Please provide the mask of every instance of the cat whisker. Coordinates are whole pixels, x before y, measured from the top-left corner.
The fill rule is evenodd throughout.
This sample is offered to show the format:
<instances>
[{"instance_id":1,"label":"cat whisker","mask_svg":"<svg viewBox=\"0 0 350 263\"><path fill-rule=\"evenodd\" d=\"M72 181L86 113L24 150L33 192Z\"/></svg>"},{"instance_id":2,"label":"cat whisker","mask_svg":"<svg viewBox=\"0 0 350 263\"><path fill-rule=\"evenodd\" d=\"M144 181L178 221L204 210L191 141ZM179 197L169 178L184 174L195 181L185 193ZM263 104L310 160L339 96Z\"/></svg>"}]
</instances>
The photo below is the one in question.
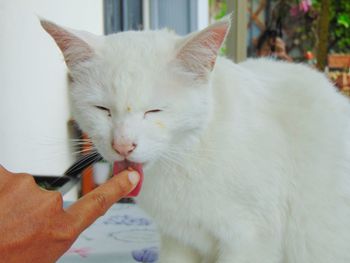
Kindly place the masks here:
<instances>
[{"instance_id":1,"label":"cat whisker","mask_svg":"<svg viewBox=\"0 0 350 263\"><path fill-rule=\"evenodd\" d=\"M90 152L97 152L96 148L94 147L90 147L88 148L76 151L72 153L73 155L82 154Z\"/></svg>"},{"instance_id":2,"label":"cat whisker","mask_svg":"<svg viewBox=\"0 0 350 263\"><path fill-rule=\"evenodd\" d=\"M199 156L204 158L210 158L210 156L206 155L208 154L204 155L203 152L214 152L212 153L218 152L222 153L224 151L214 150L203 151L201 148L200 152L197 152L193 150L191 151L186 151L180 150L182 151L175 149L177 148L169 148L168 151L173 153L176 154L191 157Z\"/></svg>"},{"instance_id":3,"label":"cat whisker","mask_svg":"<svg viewBox=\"0 0 350 263\"><path fill-rule=\"evenodd\" d=\"M91 139L89 138L75 138L71 139L68 140L72 141L91 141Z\"/></svg>"},{"instance_id":4,"label":"cat whisker","mask_svg":"<svg viewBox=\"0 0 350 263\"><path fill-rule=\"evenodd\" d=\"M68 140L72 143L92 143L92 141L90 140Z\"/></svg>"},{"instance_id":5,"label":"cat whisker","mask_svg":"<svg viewBox=\"0 0 350 263\"><path fill-rule=\"evenodd\" d=\"M177 167L178 168L186 170L191 174L197 174L201 173L199 169L194 165L183 165L187 163L189 163L184 160L183 160L177 155L172 154L168 152L161 156L166 160Z\"/></svg>"},{"instance_id":6,"label":"cat whisker","mask_svg":"<svg viewBox=\"0 0 350 263\"><path fill-rule=\"evenodd\" d=\"M187 163L189 158L190 159L191 159L198 163L199 162L209 164L217 168L221 168L221 166L216 163L216 162L212 160L210 156L206 155L199 154L195 154L190 152L189 153L183 152L174 151L170 149L167 152L177 156L182 155L186 160Z\"/></svg>"}]
</instances>

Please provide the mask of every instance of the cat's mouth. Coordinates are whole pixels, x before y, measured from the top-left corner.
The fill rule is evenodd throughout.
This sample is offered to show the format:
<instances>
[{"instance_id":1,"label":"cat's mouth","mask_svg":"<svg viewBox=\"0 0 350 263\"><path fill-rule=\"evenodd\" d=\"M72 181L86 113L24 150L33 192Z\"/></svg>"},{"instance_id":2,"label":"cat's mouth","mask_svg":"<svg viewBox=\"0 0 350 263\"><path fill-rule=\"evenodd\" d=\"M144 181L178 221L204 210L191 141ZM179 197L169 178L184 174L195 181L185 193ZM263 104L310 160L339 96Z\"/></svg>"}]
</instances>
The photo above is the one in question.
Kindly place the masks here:
<instances>
[{"instance_id":1,"label":"cat's mouth","mask_svg":"<svg viewBox=\"0 0 350 263\"><path fill-rule=\"evenodd\" d=\"M124 170L128 169L129 170L133 170L137 171L140 175L140 180L136 187L135 187L133 191L128 194L128 197L136 197L139 193L141 189L143 181L144 176L143 171L143 164L141 163L132 162L128 160L124 159L126 160L119 161L115 161L113 166L113 170L114 174L117 174Z\"/></svg>"}]
</instances>

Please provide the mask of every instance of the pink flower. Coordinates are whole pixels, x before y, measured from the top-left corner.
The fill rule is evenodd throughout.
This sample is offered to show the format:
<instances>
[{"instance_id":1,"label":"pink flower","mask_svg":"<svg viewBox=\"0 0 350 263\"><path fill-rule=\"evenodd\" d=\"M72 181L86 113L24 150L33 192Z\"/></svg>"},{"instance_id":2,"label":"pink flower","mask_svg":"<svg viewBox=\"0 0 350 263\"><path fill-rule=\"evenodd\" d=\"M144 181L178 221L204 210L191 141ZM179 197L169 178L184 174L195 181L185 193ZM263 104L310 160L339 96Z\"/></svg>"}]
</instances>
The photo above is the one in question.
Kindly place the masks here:
<instances>
[{"instance_id":1,"label":"pink flower","mask_svg":"<svg viewBox=\"0 0 350 263\"><path fill-rule=\"evenodd\" d=\"M305 13L308 11L311 5L309 2L311 1L307 0L302 0L299 5L299 10L304 12Z\"/></svg>"},{"instance_id":2,"label":"pink flower","mask_svg":"<svg viewBox=\"0 0 350 263\"><path fill-rule=\"evenodd\" d=\"M290 12L291 16L296 16L301 12L305 14L306 13L310 10L310 8L312 5L312 1L310 0L301 0L299 4L300 5L294 6L290 9Z\"/></svg>"},{"instance_id":3,"label":"pink flower","mask_svg":"<svg viewBox=\"0 0 350 263\"><path fill-rule=\"evenodd\" d=\"M297 16L298 14L299 9L298 6L293 6L290 10L290 15L293 16Z\"/></svg>"}]
</instances>

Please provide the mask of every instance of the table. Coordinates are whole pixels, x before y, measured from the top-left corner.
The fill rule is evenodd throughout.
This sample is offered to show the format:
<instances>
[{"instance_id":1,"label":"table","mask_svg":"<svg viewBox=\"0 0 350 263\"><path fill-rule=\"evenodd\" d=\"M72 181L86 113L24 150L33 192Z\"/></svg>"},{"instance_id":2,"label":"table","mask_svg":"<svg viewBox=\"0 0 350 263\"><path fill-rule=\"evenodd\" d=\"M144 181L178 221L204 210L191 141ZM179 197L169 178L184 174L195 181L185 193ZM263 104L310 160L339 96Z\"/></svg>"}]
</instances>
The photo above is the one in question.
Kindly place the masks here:
<instances>
[{"instance_id":1,"label":"table","mask_svg":"<svg viewBox=\"0 0 350 263\"><path fill-rule=\"evenodd\" d=\"M147 262L152 263L158 261L160 239L155 225L148 215L134 204L118 204L112 206L110 210L102 217L97 220L94 224L84 231L72 246L60 259L57 263L94 263L98 262L109 263L124 263Z\"/></svg>"}]
</instances>

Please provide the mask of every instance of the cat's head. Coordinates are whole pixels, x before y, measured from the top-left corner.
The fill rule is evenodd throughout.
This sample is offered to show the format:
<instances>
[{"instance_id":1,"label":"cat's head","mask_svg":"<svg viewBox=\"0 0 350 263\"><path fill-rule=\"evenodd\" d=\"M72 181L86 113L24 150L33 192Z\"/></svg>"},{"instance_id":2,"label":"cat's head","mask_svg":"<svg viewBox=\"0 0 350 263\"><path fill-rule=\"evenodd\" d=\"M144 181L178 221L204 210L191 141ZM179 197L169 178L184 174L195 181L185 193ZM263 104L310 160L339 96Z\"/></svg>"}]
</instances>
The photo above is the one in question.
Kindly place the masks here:
<instances>
[{"instance_id":1,"label":"cat's head","mask_svg":"<svg viewBox=\"0 0 350 263\"><path fill-rule=\"evenodd\" d=\"M150 163L170 152L174 153L180 149L190 145L208 125L212 109L210 78L219 50L227 34L230 24L228 18L214 24L203 30L185 37L180 37L165 30L159 31L129 31L106 36L96 36L88 33L64 28L45 20L41 21L42 26L53 38L62 52L69 70L71 81L70 93L72 102L73 115L84 132L90 136L101 155L111 162L120 161L126 158L130 161L145 164Z\"/></svg>"}]
</instances>

